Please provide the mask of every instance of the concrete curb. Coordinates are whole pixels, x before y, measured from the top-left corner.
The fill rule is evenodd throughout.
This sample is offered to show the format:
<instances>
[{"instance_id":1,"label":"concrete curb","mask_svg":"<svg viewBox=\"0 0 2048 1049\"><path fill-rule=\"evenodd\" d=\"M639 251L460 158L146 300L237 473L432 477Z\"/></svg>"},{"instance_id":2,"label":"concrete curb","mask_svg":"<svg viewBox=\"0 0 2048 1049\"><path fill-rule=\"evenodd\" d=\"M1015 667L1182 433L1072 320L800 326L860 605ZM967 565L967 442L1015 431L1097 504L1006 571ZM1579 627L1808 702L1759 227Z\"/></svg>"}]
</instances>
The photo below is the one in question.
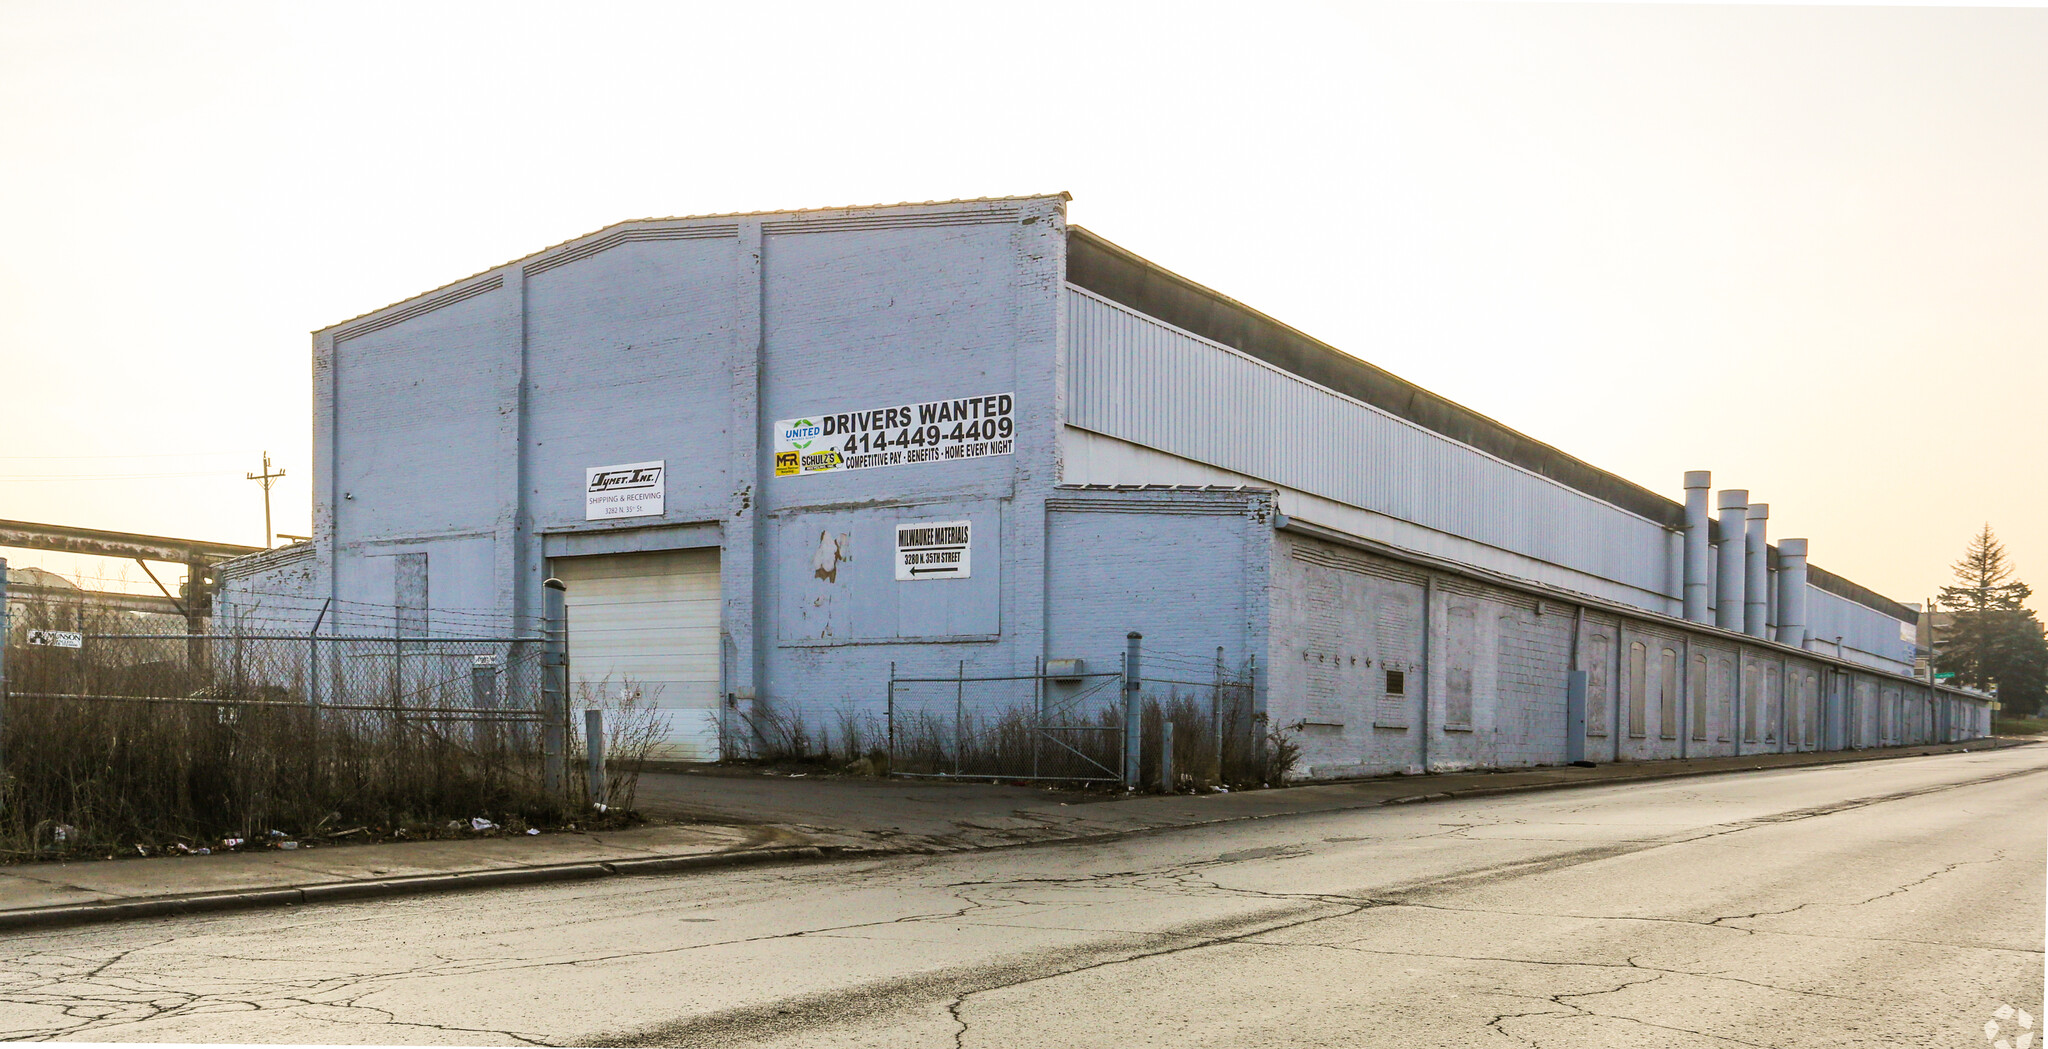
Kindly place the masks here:
<instances>
[{"instance_id":1,"label":"concrete curb","mask_svg":"<svg viewBox=\"0 0 2048 1049\"><path fill-rule=\"evenodd\" d=\"M1943 749L1914 750L1910 752L1874 752L1824 760L1780 762L1751 767L1670 771L1646 771L1640 775L1623 775L1577 781L1474 787L1384 799L1379 805L1393 805L1500 795L1523 792L1632 784L1656 780L1671 780L1716 775L1729 775L1761 771L1804 769L1856 764L1863 762L1964 753L1977 747L1954 744L1935 745ZM1987 752L2035 744L2040 741L1993 737L1969 742ZM1852 752L1819 752L1826 754L1856 753Z\"/></svg>"},{"instance_id":2,"label":"concrete curb","mask_svg":"<svg viewBox=\"0 0 2048 1049\"><path fill-rule=\"evenodd\" d=\"M529 885L706 869L821 860L826 852L815 845L502 869L454 872L447 874L328 883L282 888L220 893L186 894L96 903L0 911L0 931L50 928L149 918L475 890L502 886Z\"/></svg>"}]
</instances>

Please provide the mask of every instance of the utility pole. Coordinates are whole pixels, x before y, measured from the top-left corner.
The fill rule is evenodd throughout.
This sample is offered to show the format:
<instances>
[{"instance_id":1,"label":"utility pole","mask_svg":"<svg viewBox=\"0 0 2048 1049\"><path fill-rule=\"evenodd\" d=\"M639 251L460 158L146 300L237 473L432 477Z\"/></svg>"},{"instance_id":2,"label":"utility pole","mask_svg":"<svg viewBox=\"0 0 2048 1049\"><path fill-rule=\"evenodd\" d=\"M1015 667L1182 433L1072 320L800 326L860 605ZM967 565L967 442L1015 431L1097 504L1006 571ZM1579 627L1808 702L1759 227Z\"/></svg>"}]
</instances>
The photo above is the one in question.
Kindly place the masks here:
<instances>
[{"instance_id":1,"label":"utility pole","mask_svg":"<svg viewBox=\"0 0 2048 1049\"><path fill-rule=\"evenodd\" d=\"M276 480L285 477L285 470L280 467L275 472L271 471L271 461L266 449L263 454L263 473L246 473L247 479L261 482L264 498L266 549L274 545L272 526L270 492Z\"/></svg>"}]
</instances>

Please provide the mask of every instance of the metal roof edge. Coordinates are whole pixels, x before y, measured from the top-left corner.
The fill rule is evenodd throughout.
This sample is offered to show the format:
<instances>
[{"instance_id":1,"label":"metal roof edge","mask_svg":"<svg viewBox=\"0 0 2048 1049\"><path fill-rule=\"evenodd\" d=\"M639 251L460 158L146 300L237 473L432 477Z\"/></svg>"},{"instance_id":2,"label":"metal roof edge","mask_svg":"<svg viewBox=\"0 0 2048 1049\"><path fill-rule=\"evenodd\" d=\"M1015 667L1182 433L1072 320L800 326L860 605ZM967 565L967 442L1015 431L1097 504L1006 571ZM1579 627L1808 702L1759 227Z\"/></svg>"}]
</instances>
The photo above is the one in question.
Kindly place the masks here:
<instances>
[{"instance_id":1,"label":"metal roof edge","mask_svg":"<svg viewBox=\"0 0 2048 1049\"><path fill-rule=\"evenodd\" d=\"M1081 243L1254 321L1320 352L1342 369L1355 369L1389 390L1348 389L1325 380L1343 377L1310 375L1286 361L1227 337L1229 333L1207 330L1196 317L1162 315L1159 301L1135 302L1111 289L1089 285L1074 274L1075 253L1070 247L1067 280L1096 295L1247 354L1308 381L1370 404L1455 442L1536 473L1587 496L1672 528L1682 527L1684 504L1591 464L1476 411L1408 381L1241 302L1153 262L1083 226L1068 223L1070 245L1078 238ZM1809 564L1809 582L1822 590L1904 622L1917 622L1917 613L1903 604L1836 574ZM1437 407L1505 440L1497 449L1474 443L1418 410L1420 406ZM1589 490L1586 477L1598 479L1601 490ZM1718 522L1710 520L1709 527L1718 535Z\"/></svg>"},{"instance_id":2,"label":"metal roof edge","mask_svg":"<svg viewBox=\"0 0 2048 1049\"><path fill-rule=\"evenodd\" d=\"M603 236L624 228L648 224L709 222L723 220L786 218L811 218L829 214L844 215L854 213L1046 200L1071 201L1073 196L1067 191L1047 193L884 204L838 205L813 208L648 217L619 221L486 268L444 284L313 330L311 334L319 336L356 323L393 309L416 303L485 276L535 259L548 253Z\"/></svg>"}]
</instances>

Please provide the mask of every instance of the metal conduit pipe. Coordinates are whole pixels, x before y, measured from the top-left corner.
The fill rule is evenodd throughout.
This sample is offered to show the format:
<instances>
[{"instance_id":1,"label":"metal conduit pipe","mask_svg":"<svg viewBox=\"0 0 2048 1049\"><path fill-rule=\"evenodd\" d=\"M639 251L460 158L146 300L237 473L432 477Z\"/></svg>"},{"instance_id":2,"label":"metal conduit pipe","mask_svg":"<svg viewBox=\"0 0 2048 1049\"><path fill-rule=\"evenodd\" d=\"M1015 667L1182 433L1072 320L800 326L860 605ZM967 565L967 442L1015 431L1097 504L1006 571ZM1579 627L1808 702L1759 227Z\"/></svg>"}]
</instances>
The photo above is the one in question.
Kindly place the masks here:
<instances>
[{"instance_id":1,"label":"metal conduit pipe","mask_svg":"<svg viewBox=\"0 0 2048 1049\"><path fill-rule=\"evenodd\" d=\"M1782 539L1779 545L1780 565L1778 579L1778 622L1776 640L1780 643L1804 649L1806 645L1807 575L1808 540L1803 538Z\"/></svg>"},{"instance_id":2,"label":"metal conduit pipe","mask_svg":"<svg viewBox=\"0 0 2048 1049\"><path fill-rule=\"evenodd\" d=\"M1683 614L1687 621L1709 623L1710 587L1710 498L1711 474L1707 471L1690 471L1685 474L1686 501L1685 505L1683 557Z\"/></svg>"},{"instance_id":3,"label":"metal conduit pipe","mask_svg":"<svg viewBox=\"0 0 2048 1049\"><path fill-rule=\"evenodd\" d=\"M1751 636L1766 637L1769 605L1769 577L1767 531L1769 508L1768 503L1752 503L1747 507L1746 524L1746 571L1744 613L1742 629Z\"/></svg>"},{"instance_id":4,"label":"metal conduit pipe","mask_svg":"<svg viewBox=\"0 0 2048 1049\"><path fill-rule=\"evenodd\" d=\"M1746 518L1749 502L1747 490L1724 490L1719 493L1718 506L1719 533L1717 593L1715 625L1723 629L1738 631L1742 629L1743 619L1746 545Z\"/></svg>"}]
</instances>

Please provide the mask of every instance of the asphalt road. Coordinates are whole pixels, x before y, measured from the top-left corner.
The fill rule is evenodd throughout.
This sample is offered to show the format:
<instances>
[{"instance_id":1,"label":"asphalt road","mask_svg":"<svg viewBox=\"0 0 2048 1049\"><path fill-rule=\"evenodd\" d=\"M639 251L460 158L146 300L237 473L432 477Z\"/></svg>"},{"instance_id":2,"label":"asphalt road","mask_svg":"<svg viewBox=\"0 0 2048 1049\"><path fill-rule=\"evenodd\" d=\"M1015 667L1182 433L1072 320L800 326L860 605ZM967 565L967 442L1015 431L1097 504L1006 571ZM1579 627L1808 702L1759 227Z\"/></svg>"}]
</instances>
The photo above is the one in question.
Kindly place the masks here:
<instances>
[{"instance_id":1,"label":"asphalt road","mask_svg":"<svg viewBox=\"0 0 2048 1049\"><path fill-rule=\"evenodd\" d=\"M1990 1046L1985 1027L2002 1004L2026 1011L2039 1040L2048 859L2048 746L1294 816L1079 844L570 885L91 927L9 937L0 947L0 1038L172 1042L988 1046L1882 1046ZM2023 1017L2006 1012L1999 1033L2010 1040Z\"/></svg>"}]
</instances>

